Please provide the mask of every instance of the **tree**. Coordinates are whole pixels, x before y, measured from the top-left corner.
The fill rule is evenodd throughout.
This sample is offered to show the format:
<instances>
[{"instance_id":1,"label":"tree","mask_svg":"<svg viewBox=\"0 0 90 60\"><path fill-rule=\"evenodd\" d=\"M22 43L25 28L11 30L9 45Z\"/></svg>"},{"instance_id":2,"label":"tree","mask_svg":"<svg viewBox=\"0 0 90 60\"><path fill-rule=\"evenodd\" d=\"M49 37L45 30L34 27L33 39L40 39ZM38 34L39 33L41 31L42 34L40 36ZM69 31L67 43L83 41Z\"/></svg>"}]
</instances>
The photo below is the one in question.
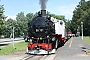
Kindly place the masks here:
<instances>
[{"instance_id":1,"label":"tree","mask_svg":"<svg viewBox=\"0 0 90 60\"><path fill-rule=\"evenodd\" d=\"M90 20L89 16L90 14L89 13L90 9L89 11L90 7L90 0L88 1L82 0L79 2L79 6L78 4L77 6L73 12L73 17L71 23L71 31L72 29L73 33L76 33L77 32L77 28L80 27L81 23L81 20L83 22L84 26L84 35L90 35L88 33L90 33L90 32L89 32L90 28L87 27L90 26L90 24L87 22L90 22L89 20Z\"/></svg>"},{"instance_id":2,"label":"tree","mask_svg":"<svg viewBox=\"0 0 90 60\"><path fill-rule=\"evenodd\" d=\"M5 37L9 38L12 33L12 30L16 23L15 24L16 21L10 18L10 19L7 20L5 24L6 24L5 35L4 33ZM17 31L13 32L16 33L16 32Z\"/></svg>"},{"instance_id":3,"label":"tree","mask_svg":"<svg viewBox=\"0 0 90 60\"><path fill-rule=\"evenodd\" d=\"M0 5L0 36L4 34L6 32L4 31L6 27L5 24L5 18L6 18L4 14L4 5Z\"/></svg>"},{"instance_id":4,"label":"tree","mask_svg":"<svg viewBox=\"0 0 90 60\"><path fill-rule=\"evenodd\" d=\"M28 25L28 21L24 15L24 12L19 12L21 13L18 13L16 17L17 25L16 27L18 31L18 34L16 35L21 36L24 34L27 34L28 28L27 29Z\"/></svg>"},{"instance_id":5,"label":"tree","mask_svg":"<svg viewBox=\"0 0 90 60\"><path fill-rule=\"evenodd\" d=\"M66 23L66 21L65 16L60 15L50 14L51 16L57 19L62 20Z\"/></svg>"},{"instance_id":6,"label":"tree","mask_svg":"<svg viewBox=\"0 0 90 60\"><path fill-rule=\"evenodd\" d=\"M33 19L34 15L33 13L30 13L26 14L26 17L27 21L31 21Z\"/></svg>"}]
</instances>

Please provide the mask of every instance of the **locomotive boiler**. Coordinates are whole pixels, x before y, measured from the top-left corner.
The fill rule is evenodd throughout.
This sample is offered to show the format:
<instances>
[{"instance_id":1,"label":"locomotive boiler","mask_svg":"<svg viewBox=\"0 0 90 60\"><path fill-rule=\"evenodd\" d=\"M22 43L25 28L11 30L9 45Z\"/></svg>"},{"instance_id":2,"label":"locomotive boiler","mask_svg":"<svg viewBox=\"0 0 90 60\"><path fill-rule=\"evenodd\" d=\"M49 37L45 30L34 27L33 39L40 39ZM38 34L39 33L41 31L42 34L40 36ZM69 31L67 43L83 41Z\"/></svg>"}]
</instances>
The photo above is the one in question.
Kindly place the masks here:
<instances>
[{"instance_id":1,"label":"locomotive boiler","mask_svg":"<svg viewBox=\"0 0 90 60\"><path fill-rule=\"evenodd\" d=\"M58 46L62 45L66 42L65 37L65 24L63 20L59 20L52 17L48 14L47 15L46 10L42 10L38 12L38 16L34 17L32 21L28 23L28 29L29 39L28 37L29 43L28 44L27 53L34 54L48 54L55 53L55 52L58 47Z\"/></svg>"}]
</instances>

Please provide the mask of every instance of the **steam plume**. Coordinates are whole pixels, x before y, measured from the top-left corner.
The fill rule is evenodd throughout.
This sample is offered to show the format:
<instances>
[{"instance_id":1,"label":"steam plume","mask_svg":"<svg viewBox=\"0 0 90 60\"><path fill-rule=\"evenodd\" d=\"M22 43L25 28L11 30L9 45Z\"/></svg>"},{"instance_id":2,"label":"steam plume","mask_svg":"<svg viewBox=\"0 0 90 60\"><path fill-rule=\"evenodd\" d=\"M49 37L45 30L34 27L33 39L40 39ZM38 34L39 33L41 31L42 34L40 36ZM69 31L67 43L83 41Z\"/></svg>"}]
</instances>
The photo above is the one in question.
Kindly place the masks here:
<instances>
[{"instance_id":1,"label":"steam plume","mask_svg":"<svg viewBox=\"0 0 90 60\"><path fill-rule=\"evenodd\" d=\"M48 0L40 0L41 9L44 10L46 9L46 4Z\"/></svg>"}]
</instances>

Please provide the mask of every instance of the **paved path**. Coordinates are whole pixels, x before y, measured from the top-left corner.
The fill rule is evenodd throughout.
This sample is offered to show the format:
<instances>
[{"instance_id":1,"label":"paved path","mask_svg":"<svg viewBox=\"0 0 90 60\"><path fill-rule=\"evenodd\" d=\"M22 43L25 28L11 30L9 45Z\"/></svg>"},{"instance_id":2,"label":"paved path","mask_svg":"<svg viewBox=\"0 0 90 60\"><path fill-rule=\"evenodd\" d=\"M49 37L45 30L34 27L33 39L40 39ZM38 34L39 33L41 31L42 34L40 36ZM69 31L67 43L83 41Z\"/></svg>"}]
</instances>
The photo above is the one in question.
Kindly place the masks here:
<instances>
[{"instance_id":1,"label":"paved path","mask_svg":"<svg viewBox=\"0 0 90 60\"><path fill-rule=\"evenodd\" d=\"M22 38L14 38L16 39L10 38L12 39L8 38L4 38L6 39L0 39L0 48L4 46L6 46L10 44L13 44L13 41L15 43L24 41L24 39Z\"/></svg>"},{"instance_id":2,"label":"paved path","mask_svg":"<svg viewBox=\"0 0 90 60\"><path fill-rule=\"evenodd\" d=\"M88 49L90 49L90 45L89 45L81 40L82 39L78 37L74 37L72 38L67 42L66 43L63 47L59 48L56 52L56 55L54 59L52 60L90 60L90 55L86 55L85 51Z\"/></svg>"},{"instance_id":3,"label":"paved path","mask_svg":"<svg viewBox=\"0 0 90 60\"><path fill-rule=\"evenodd\" d=\"M11 38L8 38L4 39L0 39L0 44L8 43L6 44L11 43L14 41L15 42L21 41L25 41L24 40L23 38L18 38L12 39L14 38L9 39Z\"/></svg>"}]
</instances>

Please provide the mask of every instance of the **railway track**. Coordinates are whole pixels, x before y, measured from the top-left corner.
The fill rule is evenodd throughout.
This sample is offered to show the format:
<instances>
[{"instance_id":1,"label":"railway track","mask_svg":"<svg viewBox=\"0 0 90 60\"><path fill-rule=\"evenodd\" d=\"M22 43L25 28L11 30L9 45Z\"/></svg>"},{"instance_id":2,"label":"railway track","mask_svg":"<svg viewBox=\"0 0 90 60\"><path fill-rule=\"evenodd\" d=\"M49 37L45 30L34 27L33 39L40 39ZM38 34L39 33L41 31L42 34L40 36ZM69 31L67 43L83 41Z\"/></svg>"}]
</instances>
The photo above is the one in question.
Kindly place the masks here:
<instances>
[{"instance_id":1,"label":"railway track","mask_svg":"<svg viewBox=\"0 0 90 60\"><path fill-rule=\"evenodd\" d=\"M48 59L50 55L29 55L25 57L20 60L47 60L47 57Z\"/></svg>"}]
</instances>

